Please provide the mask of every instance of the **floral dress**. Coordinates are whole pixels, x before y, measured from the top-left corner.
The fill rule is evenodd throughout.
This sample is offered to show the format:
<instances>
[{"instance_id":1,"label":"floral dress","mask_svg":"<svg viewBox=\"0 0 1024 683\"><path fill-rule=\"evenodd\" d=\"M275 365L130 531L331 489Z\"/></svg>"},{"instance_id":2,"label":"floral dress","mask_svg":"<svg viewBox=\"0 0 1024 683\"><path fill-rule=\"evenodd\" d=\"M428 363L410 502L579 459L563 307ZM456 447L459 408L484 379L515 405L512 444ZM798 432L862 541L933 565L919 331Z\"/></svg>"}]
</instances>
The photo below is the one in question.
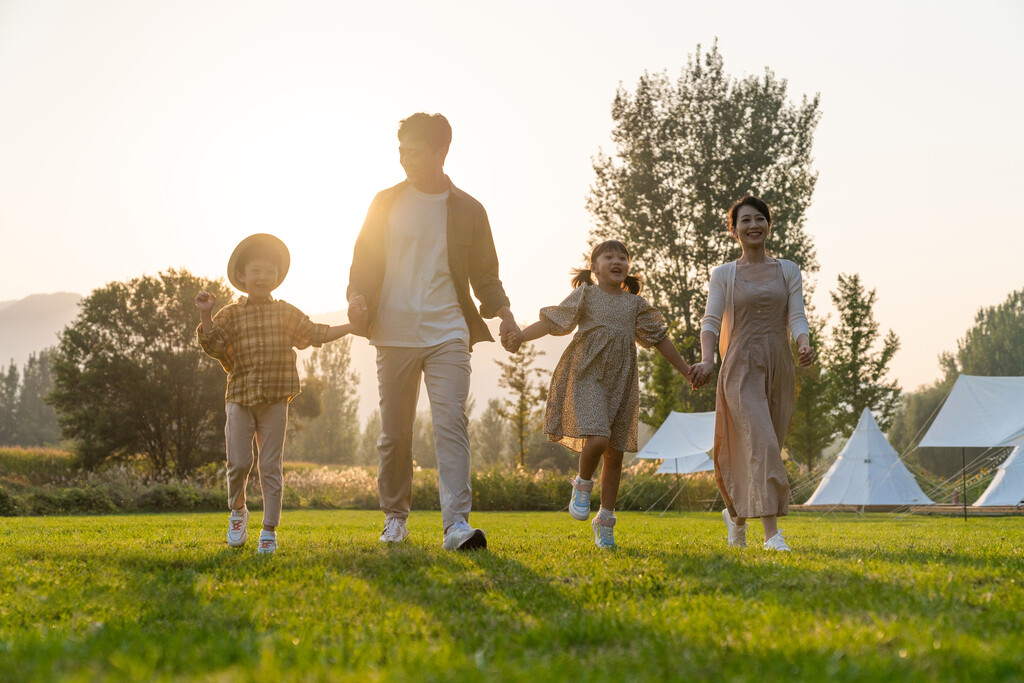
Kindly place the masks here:
<instances>
[{"instance_id":1,"label":"floral dress","mask_svg":"<svg viewBox=\"0 0 1024 683\"><path fill-rule=\"evenodd\" d=\"M611 295L594 284L577 287L560 305L541 309L540 319L548 323L551 335L566 335L579 328L574 337L563 353L552 375L543 427L549 441L560 443L577 452L582 450L585 436L607 436L613 449L636 452L639 405L639 390L636 343L649 349L667 337L667 326L661 314L642 297L622 290Z\"/></svg>"}]
</instances>

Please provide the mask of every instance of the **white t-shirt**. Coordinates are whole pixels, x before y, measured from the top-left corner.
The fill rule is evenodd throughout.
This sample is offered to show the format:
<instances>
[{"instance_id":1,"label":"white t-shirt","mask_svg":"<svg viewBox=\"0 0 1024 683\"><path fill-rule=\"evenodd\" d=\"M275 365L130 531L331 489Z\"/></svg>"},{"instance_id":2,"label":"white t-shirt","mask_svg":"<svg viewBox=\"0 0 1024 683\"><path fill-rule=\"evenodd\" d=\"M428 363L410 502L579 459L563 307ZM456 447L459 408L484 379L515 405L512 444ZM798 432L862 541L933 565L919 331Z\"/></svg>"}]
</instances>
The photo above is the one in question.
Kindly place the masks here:
<instances>
[{"instance_id":1,"label":"white t-shirt","mask_svg":"<svg viewBox=\"0 0 1024 683\"><path fill-rule=\"evenodd\" d=\"M458 301L448 262L447 233L447 192L440 194L427 194L415 189L410 183L396 200L388 218L390 236L383 284L376 314L371 331L370 343L376 346L429 347L454 339L469 341L468 326Z\"/></svg>"}]
</instances>

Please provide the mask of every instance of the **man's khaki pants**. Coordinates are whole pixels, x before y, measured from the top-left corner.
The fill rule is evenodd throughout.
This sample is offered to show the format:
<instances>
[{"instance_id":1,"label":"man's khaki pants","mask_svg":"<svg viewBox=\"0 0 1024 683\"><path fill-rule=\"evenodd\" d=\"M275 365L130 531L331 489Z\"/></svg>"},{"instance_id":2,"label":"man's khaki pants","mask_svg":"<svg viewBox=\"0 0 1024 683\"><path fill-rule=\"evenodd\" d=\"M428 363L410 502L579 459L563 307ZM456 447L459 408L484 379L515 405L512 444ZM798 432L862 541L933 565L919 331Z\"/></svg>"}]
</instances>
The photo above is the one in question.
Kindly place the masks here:
<instances>
[{"instance_id":1,"label":"man's khaki pants","mask_svg":"<svg viewBox=\"0 0 1024 683\"><path fill-rule=\"evenodd\" d=\"M246 406L231 402L226 403L227 418L225 428L227 459L227 482L229 507L234 510L241 510L246 505L246 485L258 451L258 466L264 509L263 525L277 527L280 522L283 494L282 458L287 424L288 402L283 400L275 403L256 406Z\"/></svg>"},{"instance_id":2,"label":"man's khaki pants","mask_svg":"<svg viewBox=\"0 0 1024 683\"><path fill-rule=\"evenodd\" d=\"M431 408L438 467L440 504L444 529L459 521L468 521L472 499L470 483L470 449L466 408L469 392L471 368L469 344L462 340L451 340L435 346L422 348L377 347L377 365L382 428L378 445L379 463L378 486L380 506L387 516L407 518L411 509L413 469L412 450L413 429L421 376L425 383Z\"/></svg>"}]
</instances>

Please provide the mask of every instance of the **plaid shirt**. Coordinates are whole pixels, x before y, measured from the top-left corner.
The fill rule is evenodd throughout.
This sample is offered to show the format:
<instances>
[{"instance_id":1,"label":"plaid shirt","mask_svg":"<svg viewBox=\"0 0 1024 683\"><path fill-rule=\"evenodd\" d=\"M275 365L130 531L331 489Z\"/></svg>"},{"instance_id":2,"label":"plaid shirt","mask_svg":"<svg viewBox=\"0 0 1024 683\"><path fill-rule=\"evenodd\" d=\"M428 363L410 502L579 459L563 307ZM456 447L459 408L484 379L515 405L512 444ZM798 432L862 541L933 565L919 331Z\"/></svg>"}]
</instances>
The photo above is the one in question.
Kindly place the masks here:
<instances>
[{"instance_id":1,"label":"plaid shirt","mask_svg":"<svg viewBox=\"0 0 1024 683\"><path fill-rule=\"evenodd\" d=\"M262 304L252 303L243 295L237 302L224 307L213 318L215 329L208 333L203 333L201 323L197 330L197 340L206 354L219 361L228 374L225 400L247 406L272 403L282 400L289 400L300 393L300 384L293 347L302 349L312 345L318 347L323 344L328 325L314 323L301 311L288 303L270 298Z\"/></svg>"}]
</instances>

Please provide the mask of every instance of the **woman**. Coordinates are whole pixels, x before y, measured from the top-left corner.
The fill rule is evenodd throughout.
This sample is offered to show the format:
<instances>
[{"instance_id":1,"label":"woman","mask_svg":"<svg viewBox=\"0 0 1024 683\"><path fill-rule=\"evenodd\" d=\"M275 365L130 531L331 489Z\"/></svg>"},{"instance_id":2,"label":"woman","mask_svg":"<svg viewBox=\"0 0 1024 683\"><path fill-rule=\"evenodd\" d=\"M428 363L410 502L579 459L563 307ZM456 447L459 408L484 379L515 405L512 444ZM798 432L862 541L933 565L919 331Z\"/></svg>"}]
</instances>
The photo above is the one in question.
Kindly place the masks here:
<instances>
[{"instance_id":1,"label":"woman","mask_svg":"<svg viewBox=\"0 0 1024 683\"><path fill-rule=\"evenodd\" d=\"M730 546L746 547L746 519L760 518L765 531L765 550L790 551L777 525L777 517L788 513L789 482L780 454L795 404L795 374L786 323L796 340L800 366L809 366L814 360L802 298L802 278L796 263L770 257L765 249L771 226L770 208L759 198L747 196L735 203L729 210L729 232L741 244L742 256L736 261L714 268L701 333L702 361L693 367L694 387L699 388L709 381L713 373L713 348L717 335L722 364L717 386L714 458L716 481L727 507L723 512Z\"/></svg>"}]
</instances>

